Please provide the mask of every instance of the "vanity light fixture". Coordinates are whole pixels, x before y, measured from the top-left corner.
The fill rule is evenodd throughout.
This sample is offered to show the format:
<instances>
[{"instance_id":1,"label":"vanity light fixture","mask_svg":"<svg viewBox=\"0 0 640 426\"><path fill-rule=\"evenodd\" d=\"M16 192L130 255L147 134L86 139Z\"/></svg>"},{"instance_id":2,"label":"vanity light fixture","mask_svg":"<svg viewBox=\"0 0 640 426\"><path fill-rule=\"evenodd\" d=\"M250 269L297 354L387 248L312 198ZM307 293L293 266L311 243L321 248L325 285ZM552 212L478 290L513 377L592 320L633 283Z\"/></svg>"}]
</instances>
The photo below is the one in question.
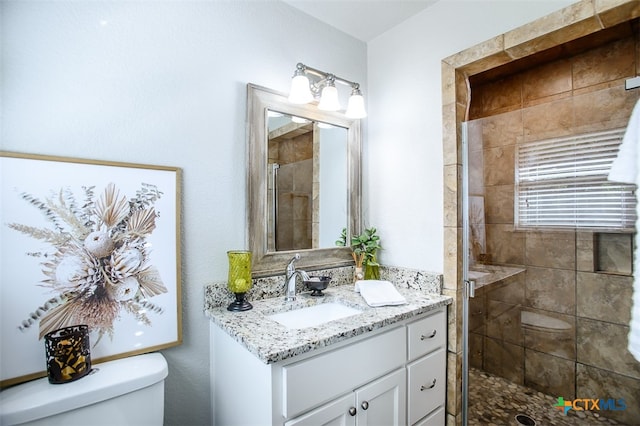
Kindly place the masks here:
<instances>
[{"instance_id":1,"label":"vanity light fixture","mask_svg":"<svg viewBox=\"0 0 640 426\"><path fill-rule=\"evenodd\" d=\"M332 111L336 111L340 109L340 105L338 97L338 92L335 83L337 82L351 87L351 94L345 114L347 117L357 119L366 117L366 113L364 104L364 100L358 83L354 82L338 77L333 74L324 72L307 66L301 63L298 63L292 80L289 101L296 104L306 104L318 97L320 98L318 108L322 110Z\"/></svg>"}]
</instances>

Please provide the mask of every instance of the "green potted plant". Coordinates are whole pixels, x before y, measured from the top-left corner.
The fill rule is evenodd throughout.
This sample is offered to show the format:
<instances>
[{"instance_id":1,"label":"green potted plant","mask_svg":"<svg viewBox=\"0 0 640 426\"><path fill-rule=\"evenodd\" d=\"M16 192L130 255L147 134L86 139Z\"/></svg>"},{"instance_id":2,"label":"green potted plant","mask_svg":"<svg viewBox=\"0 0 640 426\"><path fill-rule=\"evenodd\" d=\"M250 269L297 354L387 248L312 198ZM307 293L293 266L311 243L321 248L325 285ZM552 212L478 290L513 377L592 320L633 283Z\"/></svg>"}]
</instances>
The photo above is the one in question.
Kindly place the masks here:
<instances>
[{"instance_id":1,"label":"green potted plant","mask_svg":"<svg viewBox=\"0 0 640 426\"><path fill-rule=\"evenodd\" d=\"M379 279L379 264L377 261L377 251L381 249L380 238L377 234L377 230L374 226L365 230L361 235L355 235L351 237L351 241L352 255L356 264L356 268L364 268L364 279ZM336 241L336 246L346 246L346 228L343 228L340 239Z\"/></svg>"}]
</instances>

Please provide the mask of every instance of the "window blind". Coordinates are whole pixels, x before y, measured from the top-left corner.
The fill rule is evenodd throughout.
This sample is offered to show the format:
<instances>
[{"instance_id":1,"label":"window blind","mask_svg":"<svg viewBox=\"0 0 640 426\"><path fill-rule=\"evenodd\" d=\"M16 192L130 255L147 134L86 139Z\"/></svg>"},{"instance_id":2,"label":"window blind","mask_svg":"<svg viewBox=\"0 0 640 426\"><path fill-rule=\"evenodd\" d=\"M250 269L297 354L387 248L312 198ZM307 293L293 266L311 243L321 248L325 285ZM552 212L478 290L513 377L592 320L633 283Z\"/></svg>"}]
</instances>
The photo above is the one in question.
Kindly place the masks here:
<instances>
[{"instance_id":1,"label":"window blind","mask_svg":"<svg viewBox=\"0 0 640 426\"><path fill-rule=\"evenodd\" d=\"M636 209L635 185L611 182L607 179L613 160L616 158L625 129L621 128L601 132L530 142L519 145L516 150L515 220L517 229L535 228L586 229L632 231L635 225Z\"/></svg>"}]
</instances>

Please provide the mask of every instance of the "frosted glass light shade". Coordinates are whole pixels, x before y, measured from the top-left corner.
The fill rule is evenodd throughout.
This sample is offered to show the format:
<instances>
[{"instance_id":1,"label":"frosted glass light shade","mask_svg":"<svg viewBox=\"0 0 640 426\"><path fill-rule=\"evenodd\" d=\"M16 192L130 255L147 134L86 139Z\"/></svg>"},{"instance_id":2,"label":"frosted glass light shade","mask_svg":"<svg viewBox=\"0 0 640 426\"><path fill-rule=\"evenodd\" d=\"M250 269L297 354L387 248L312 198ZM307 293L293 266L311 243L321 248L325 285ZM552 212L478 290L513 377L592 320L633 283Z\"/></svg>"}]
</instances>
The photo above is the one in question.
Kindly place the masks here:
<instances>
[{"instance_id":1,"label":"frosted glass light shade","mask_svg":"<svg viewBox=\"0 0 640 426\"><path fill-rule=\"evenodd\" d=\"M288 99L291 103L298 104L305 104L310 102L314 99L310 89L309 80L305 75L295 75L292 79L289 97Z\"/></svg>"},{"instance_id":2,"label":"frosted glass light shade","mask_svg":"<svg viewBox=\"0 0 640 426\"><path fill-rule=\"evenodd\" d=\"M367 116L364 103L364 99L362 95L356 95L351 95L348 102L348 106L345 115L349 118L359 119Z\"/></svg>"},{"instance_id":3,"label":"frosted glass light shade","mask_svg":"<svg viewBox=\"0 0 640 426\"><path fill-rule=\"evenodd\" d=\"M340 110L340 105L338 97L338 92L336 86L327 86L323 88L320 101L317 107L321 110L334 111Z\"/></svg>"}]
</instances>

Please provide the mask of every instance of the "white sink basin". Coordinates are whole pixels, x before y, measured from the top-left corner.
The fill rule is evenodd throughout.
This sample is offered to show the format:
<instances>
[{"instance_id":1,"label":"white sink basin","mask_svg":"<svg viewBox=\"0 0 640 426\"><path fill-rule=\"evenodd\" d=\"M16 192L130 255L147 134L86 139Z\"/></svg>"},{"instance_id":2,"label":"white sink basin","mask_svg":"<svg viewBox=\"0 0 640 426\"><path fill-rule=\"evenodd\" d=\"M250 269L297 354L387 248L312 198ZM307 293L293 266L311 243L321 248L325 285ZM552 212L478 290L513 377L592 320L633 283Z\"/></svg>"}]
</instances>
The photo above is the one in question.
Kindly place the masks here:
<instances>
[{"instance_id":1,"label":"white sink basin","mask_svg":"<svg viewBox=\"0 0 640 426\"><path fill-rule=\"evenodd\" d=\"M341 319L361 313L360 310L346 306L342 304L333 302L328 302L294 310L268 315L267 318L275 321L290 329L300 329L317 326L335 320Z\"/></svg>"}]
</instances>

